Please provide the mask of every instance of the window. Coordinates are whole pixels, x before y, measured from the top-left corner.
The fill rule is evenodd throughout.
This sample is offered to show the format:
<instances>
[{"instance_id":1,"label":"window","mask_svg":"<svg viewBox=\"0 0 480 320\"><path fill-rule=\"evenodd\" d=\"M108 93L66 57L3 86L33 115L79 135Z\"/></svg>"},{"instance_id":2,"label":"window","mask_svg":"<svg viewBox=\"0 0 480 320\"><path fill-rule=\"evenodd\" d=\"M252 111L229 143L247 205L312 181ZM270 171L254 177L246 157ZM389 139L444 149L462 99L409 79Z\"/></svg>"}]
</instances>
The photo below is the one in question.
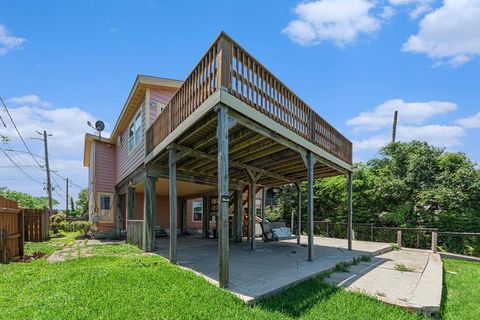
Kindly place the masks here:
<instances>
[{"instance_id":1,"label":"window","mask_svg":"<svg viewBox=\"0 0 480 320\"><path fill-rule=\"evenodd\" d=\"M102 194L100 196L100 210L110 210L111 208L111 199L110 195Z\"/></svg>"},{"instance_id":2,"label":"window","mask_svg":"<svg viewBox=\"0 0 480 320\"><path fill-rule=\"evenodd\" d=\"M192 203L193 219L194 222L201 222L202 220L203 207L203 203L198 201Z\"/></svg>"},{"instance_id":3,"label":"window","mask_svg":"<svg viewBox=\"0 0 480 320\"><path fill-rule=\"evenodd\" d=\"M134 148L140 144L142 137L142 115L141 108L138 113L136 115L129 128L128 143L128 148L129 152L133 150Z\"/></svg>"}]
</instances>

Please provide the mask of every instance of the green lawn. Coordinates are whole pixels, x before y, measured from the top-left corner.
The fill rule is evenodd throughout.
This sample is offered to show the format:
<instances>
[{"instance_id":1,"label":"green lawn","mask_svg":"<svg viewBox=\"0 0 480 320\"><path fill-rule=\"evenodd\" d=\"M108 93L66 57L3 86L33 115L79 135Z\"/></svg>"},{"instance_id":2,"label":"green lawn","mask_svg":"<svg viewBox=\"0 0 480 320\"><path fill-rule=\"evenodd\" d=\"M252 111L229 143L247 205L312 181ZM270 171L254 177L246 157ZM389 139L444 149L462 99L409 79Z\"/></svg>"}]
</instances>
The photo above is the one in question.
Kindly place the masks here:
<instances>
[{"instance_id":1,"label":"green lawn","mask_svg":"<svg viewBox=\"0 0 480 320\"><path fill-rule=\"evenodd\" d=\"M464 320L471 319L480 319L480 263L476 262L470 262L451 259L443 259L444 269L444 280L443 303L442 314L444 319L460 319Z\"/></svg>"},{"instance_id":2,"label":"green lawn","mask_svg":"<svg viewBox=\"0 0 480 320\"><path fill-rule=\"evenodd\" d=\"M114 245L92 246L88 249L93 257L75 259L52 264L43 259L21 264L0 265L0 319L180 319L353 319L419 319L415 315L360 294L350 293L324 283L320 277L303 283L276 296L263 301L253 306L247 306L236 297L210 284L201 277L172 265L161 257L146 255L132 245ZM69 238L52 240L47 243L29 244L26 251L31 252L40 250L49 252L73 245L74 237L70 233ZM450 297L450 290L445 309L449 319L454 319L458 314L457 297ZM459 286L455 279L447 276L448 289ZM460 317L466 319L465 312ZM457 266L453 261L450 267ZM471 297L472 304L476 297Z\"/></svg>"}]
</instances>

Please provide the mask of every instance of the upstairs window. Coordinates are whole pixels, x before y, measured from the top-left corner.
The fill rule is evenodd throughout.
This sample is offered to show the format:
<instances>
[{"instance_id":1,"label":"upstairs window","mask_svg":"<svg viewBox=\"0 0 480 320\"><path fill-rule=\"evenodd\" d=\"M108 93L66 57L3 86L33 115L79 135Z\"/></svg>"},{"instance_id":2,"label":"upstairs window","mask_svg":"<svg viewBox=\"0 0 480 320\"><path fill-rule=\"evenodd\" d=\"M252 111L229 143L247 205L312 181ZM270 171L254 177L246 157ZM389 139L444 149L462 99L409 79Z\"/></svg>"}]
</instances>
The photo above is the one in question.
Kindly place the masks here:
<instances>
[{"instance_id":1,"label":"upstairs window","mask_svg":"<svg viewBox=\"0 0 480 320\"><path fill-rule=\"evenodd\" d=\"M193 222L200 222L202 221L203 203L201 202L195 201L197 202L192 202L193 216Z\"/></svg>"},{"instance_id":2,"label":"upstairs window","mask_svg":"<svg viewBox=\"0 0 480 320\"><path fill-rule=\"evenodd\" d=\"M129 152L136 148L140 143L142 138L142 115L141 108L130 125L129 129L128 144L128 148Z\"/></svg>"}]
</instances>

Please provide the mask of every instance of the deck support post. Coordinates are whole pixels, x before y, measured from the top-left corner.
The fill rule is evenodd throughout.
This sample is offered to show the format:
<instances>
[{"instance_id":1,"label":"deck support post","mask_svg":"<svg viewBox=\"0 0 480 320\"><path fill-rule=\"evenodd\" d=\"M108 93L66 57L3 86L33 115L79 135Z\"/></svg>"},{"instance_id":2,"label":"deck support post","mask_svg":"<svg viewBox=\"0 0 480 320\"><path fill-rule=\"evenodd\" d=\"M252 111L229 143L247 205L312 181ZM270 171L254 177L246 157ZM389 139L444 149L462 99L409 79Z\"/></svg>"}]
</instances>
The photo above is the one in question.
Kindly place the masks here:
<instances>
[{"instance_id":1,"label":"deck support post","mask_svg":"<svg viewBox=\"0 0 480 320\"><path fill-rule=\"evenodd\" d=\"M314 167L316 159L314 157L313 152L309 151L306 158L307 176L307 203L308 225L308 261L313 261L314 228L313 221L314 220L313 213L314 208L313 197L314 172Z\"/></svg>"},{"instance_id":2,"label":"deck support post","mask_svg":"<svg viewBox=\"0 0 480 320\"><path fill-rule=\"evenodd\" d=\"M243 215L242 194L243 194L241 189L237 189L236 191L235 189L235 197L234 195L235 201L234 215L233 226L233 234L234 242L242 242L242 221Z\"/></svg>"},{"instance_id":3,"label":"deck support post","mask_svg":"<svg viewBox=\"0 0 480 320\"><path fill-rule=\"evenodd\" d=\"M261 211L261 216L262 222L264 221L265 217L266 200L267 188L268 187L263 187L262 190Z\"/></svg>"},{"instance_id":4,"label":"deck support post","mask_svg":"<svg viewBox=\"0 0 480 320\"><path fill-rule=\"evenodd\" d=\"M249 187L249 210L250 210L249 214L250 222L249 220L250 233L251 237L250 238L250 248L251 250L255 250L256 238L255 234L256 214L256 193L255 195L256 187L256 181L251 181Z\"/></svg>"},{"instance_id":5,"label":"deck support post","mask_svg":"<svg viewBox=\"0 0 480 320\"><path fill-rule=\"evenodd\" d=\"M207 196L203 196L202 209L202 237L205 238L209 238L209 220L208 211L209 197Z\"/></svg>"},{"instance_id":6,"label":"deck support post","mask_svg":"<svg viewBox=\"0 0 480 320\"><path fill-rule=\"evenodd\" d=\"M135 210L134 212L135 206L135 188L131 187L128 187L127 190L127 220L134 220L135 218Z\"/></svg>"},{"instance_id":7,"label":"deck support post","mask_svg":"<svg viewBox=\"0 0 480 320\"><path fill-rule=\"evenodd\" d=\"M229 286L229 234L228 211L230 197L229 196L229 159L228 155L229 151L228 122L228 112L227 107L223 105L219 105L216 109L217 113L217 134L218 156L218 224L219 228L218 232L219 240L218 238L219 274L219 286L223 288Z\"/></svg>"},{"instance_id":8,"label":"deck support post","mask_svg":"<svg viewBox=\"0 0 480 320\"><path fill-rule=\"evenodd\" d=\"M121 198L120 194L116 191L115 198L115 209L116 207L115 214L116 220L115 225L116 229L116 239L120 239L121 237L122 224L123 206L121 202Z\"/></svg>"},{"instance_id":9,"label":"deck support post","mask_svg":"<svg viewBox=\"0 0 480 320\"><path fill-rule=\"evenodd\" d=\"M297 240L297 244L301 244L301 234L302 214L302 200L301 196L302 196L301 184L300 182L296 182L295 185L297 189L297 206L298 218L297 216L298 221L298 225L297 234L298 238Z\"/></svg>"},{"instance_id":10,"label":"deck support post","mask_svg":"<svg viewBox=\"0 0 480 320\"><path fill-rule=\"evenodd\" d=\"M156 177L146 175L144 181L144 212L143 235L143 239L142 243L144 251L149 252L154 251L156 246L155 233L156 206Z\"/></svg>"},{"instance_id":11,"label":"deck support post","mask_svg":"<svg viewBox=\"0 0 480 320\"><path fill-rule=\"evenodd\" d=\"M353 181L352 172L348 172L347 175L347 185L348 191L347 196L348 206L347 227L347 228L348 250L352 250L353 228L352 220L353 206L352 196L353 190Z\"/></svg>"},{"instance_id":12,"label":"deck support post","mask_svg":"<svg viewBox=\"0 0 480 320\"><path fill-rule=\"evenodd\" d=\"M169 148L168 153L169 151L169 198L170 226L169 249L169 258L171 263L177 263L177 196L176 173L176 156L174 148Z\"/></svg>"}]
</instances>

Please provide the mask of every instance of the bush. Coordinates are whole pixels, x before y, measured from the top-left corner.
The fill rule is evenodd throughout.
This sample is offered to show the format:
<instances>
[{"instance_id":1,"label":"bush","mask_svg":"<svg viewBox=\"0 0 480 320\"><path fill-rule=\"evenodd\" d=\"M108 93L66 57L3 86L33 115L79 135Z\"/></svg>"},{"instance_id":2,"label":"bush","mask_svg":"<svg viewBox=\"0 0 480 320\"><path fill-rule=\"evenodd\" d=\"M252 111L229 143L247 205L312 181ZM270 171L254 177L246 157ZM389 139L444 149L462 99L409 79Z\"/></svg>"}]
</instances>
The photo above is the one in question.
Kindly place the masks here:
<instances>
[{"instance_id":1,"label":"bush","mask_svg":"<svg viewBox=\"0 0 480 320\"><path fill-rule=\"evenodd\" d=\"M66 222L66 215L62 212L61 211L55 214L50 217L50 227L52 231L53 234L56 234L60 233L60 230L65 230Z\"/></svg>"},{"instance_id":2,"label":"bush","mask_svg":"<svg viewBox=\"0 0 480 320\"><path fill-rule=\"evenodd\" d=\"M79 220L81 221L74 221L70 222L72 231L79 231L86 237L92 230L93 223L92 223L88 221L83 221Z\"/></svg>"}]
</instances>

